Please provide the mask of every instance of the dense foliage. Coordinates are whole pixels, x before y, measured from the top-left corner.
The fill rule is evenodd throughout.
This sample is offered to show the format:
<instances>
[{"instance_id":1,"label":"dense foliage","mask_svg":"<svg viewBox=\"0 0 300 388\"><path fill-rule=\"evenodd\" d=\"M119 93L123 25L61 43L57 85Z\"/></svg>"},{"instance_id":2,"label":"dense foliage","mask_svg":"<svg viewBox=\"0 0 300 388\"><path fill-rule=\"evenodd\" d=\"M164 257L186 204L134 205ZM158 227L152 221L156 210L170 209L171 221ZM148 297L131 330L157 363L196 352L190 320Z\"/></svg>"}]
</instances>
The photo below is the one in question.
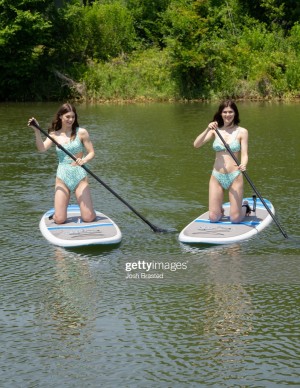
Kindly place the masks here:
<instances>
[{"instance_id":1,"label":"dense foliage","mask_svg":"<svg viewBox=\"0 0 300 388\"><path fill-rule=\"evenodd\" d=\"M300 2L296 0L129 0L17 0L0 0L0 101L52 100L74 98L99 101L104 100L141 99L208 99L229 97L240 98L294 98L300 96Z\"/></svg>"}]
</instances>

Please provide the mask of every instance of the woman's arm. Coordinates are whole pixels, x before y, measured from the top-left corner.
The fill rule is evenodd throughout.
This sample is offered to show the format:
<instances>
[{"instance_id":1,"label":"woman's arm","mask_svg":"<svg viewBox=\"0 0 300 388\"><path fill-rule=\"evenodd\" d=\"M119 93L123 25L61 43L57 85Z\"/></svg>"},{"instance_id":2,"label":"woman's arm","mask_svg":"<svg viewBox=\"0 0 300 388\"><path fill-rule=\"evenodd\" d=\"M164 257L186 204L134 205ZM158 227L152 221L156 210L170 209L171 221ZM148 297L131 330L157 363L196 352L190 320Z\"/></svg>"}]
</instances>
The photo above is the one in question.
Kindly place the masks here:
<instances>
[{"instance_id":1,"label":"woman's arm","mask_svg":"<svg viewBox=\"0 0 300 388\"><path fill-rule=\"evenodd\" d=\"M41 136L41 132L35 127L30 125L30 122L33 120L37 121L33 118L30 118L27 125L34 129L35 134L36 146L38 151L40 152L44 152L48 150L52 145L52 142L48 137L44 142Z\"/></svg>"},{"instance_id":2,"label":"woman's arm","mask_svg":"<svg viewBox=\"0 0 300 388\"><path fill-rule=\"evenodd\" d=\"M86 129L82 128L80 128L79 133L80 139L82 142L85 148L87 153L85 157L82 159L83 163L81 164L85 164L87 163L93 159L95 155L94 148L88 132Z\"/></svg>"},{"instance_id":3,"label":"woman's arm","mask_svg":"<svg viewBox=\"0 0 300 388\"><path fill-rule=\"evenodd\" d=\"M200 147L213 138L214 134L214 130L218 127L218 123L216 122L211 122L205 130L196 138L194 142L194 146L195 148L199 148Z\"/></svg>"},{"instance_id":4,"label":"woman's arm","mask_svg":"<svg viewBox=\"0 0 300 388\"><path fill-rule=\"evenodd\" d=\"M248 131L244 128L242 128L241 133L241 158L239 168L241 171L245 171L248 163Z\"/></svg>"}]
</instances>

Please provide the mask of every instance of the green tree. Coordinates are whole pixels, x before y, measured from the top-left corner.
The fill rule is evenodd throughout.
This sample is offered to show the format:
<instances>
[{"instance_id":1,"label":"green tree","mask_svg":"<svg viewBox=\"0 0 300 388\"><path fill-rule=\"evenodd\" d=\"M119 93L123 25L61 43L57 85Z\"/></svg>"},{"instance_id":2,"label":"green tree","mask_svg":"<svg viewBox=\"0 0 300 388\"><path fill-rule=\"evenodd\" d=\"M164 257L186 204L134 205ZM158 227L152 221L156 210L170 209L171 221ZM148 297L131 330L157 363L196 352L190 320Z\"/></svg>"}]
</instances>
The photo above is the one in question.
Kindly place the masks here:
<instances>
[{"instance_id":1,"label":"green tree","mask_svg":"<svg viewBox=\"0 0 300 388\"><path fill-rule=\"evenodd\" d=\"M300 20L300 4L299 0L284 0L286 1L278 0L239 0L241 6L247 14L257 20L257 21L266 23L266 25L272 28L278 28L278 26L282 27L287 31L297 22Z\"/></svg>"},{"instance_id":2,"label":"green tree","mask_svg":"<svg viewBox=\"0 0 300 388\"><path fill-rule=\"evenodd\" d=\"M121 2L118 1L110 4L93 3L93 5L84 9L84 30L79 32L78 32L86 43L86 56L89 58L105 60L117 56L123 52L128 53L134 48L136 35L133 24L133 20L129 11Z\"/></svg>"},{"instance_id":3,"label":"green tree","mask_svg":"<svg viewBox=\"0 0 300 388\"><path fill-rule=\"evenodd\" d=\"M91 60L106 60L110 58L115 57L122 53L126 53L132 51L135 46L135 42L136 36L131 15L127 8L119 1L109 2L104 3L94 2L92 5L84 7L78 3L67 5L59 10L59 17L56 17L54 28L54 34L59 37L56 43L56 62L60 64L60 69L65 69L76 66L83 66Z\"/></svg>"},{"instance_id":4,"label":"green tree","mask_svg":"<svg viewBox=\"0 0 300 388\"><path fill-rule=\"evenodd\" d=\"M171 52L173 57L173 73L178 82L183 97L188 98L204 98L207 94L210 87L208 80L212 76L211 69L213 61L217 60L219 56L217 49L213 44L218 26L217 17L219 17L219 9L217 15L211 14L211 0L173 0L164 15L165 35L165 40L167 47Z\"/></svg>"},{"instance_id":5,"label":"green tree","mask_svg":"<svg viewBox=\"0 0 300 388\"><path fill-rule=\"evenodd\" d=\"M182 98L206 98L230 96L248 98L296 95L299 91L299 33L300 1L294 0L173 0L0 0L0 100L35 100L58 99L78 96L84 86L91 89L86 92L86 96L117 98L122 95L133 99L135 93L154 98L154 94L171 97L171 93ZM147 76L149 70L153 76ZM163 66L168 66L162 73Z\"/></svg>"},{"instance_id":6,"label":"green tree","mask_svg":"<svg viewBox=\"0 0 300 388\"><path fill-rule=\"evenodd\" d=\"M0 7L0 100L13 99L26 99L35 97L33 90L37 93L42 77L46 76L47 70L43 67L47 65L44 59L47 57L50 47L44 43L51 41L51 31L52 23L51 19L55 11L54 5L52 0L35 0L31 1L21 0L12 1L8 0L1 0Z\"/></svg>"},{"instance_id":7,"label":"green tree","mask_svg":"<svg viewBox=\"0 0 300 388\"><path fill-rule=\"evenodd\" d=\"M162 17L169 4L172 3L172 0L125 0L125 2L132 15L134 20L134 24L137 34L139 38L144 44L149 45L155 44L161 46L163 43L163 24Z\"/></svg>"}]
</instances>

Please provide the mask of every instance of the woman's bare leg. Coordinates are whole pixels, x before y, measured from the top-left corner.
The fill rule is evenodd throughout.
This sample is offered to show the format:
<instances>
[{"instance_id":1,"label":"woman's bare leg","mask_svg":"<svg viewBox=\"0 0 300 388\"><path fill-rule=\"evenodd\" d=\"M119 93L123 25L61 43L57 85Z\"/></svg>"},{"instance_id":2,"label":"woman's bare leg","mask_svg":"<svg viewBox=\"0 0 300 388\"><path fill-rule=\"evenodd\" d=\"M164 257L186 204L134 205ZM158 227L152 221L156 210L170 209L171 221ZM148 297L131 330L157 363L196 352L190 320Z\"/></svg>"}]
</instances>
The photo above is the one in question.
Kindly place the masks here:
<instances>
[{"instance_id":1,"label":"woman's bare leg","mask_svg":"<svg viewBox=\"0 0 300 388\"><path fill-rule=\"evenodd\" d=\"M217 179L213 176L211 176L209 184L209 218L211 222L216 222L220 220L223 215L224 211L223 212L222 206L224 195L224 191Z\"/></svg>"},{"instance_id":2,"label":"woman's bare leg","mask_svg":"<svg viewBox=\"0 0 300 388\"><path fill-rule=\"evenodd\" d=\"M75 196L76 194L77 201L80 207L81 215L83 221L88 222L92 222L96 217L95 211L94 211L92 199L89 186L88 184L87 177L80 182L75 191Z\"/></svg>"},{"instance_id":3,"label":"woman's bare leg","mask_svg":"<svg viewBox=\"0 0 300 388\"><path fill-rule=\"evenodd\" d=\"M65 222L67 217L67 207L69 203L70 197L70 192L69 190L63 182L57 178L56 181L55 191L54 204L55 212L53 216L54 221L58 224L61 224Z\"/></svg>"},{"instance_id":4,"label":"woman's bare leg","mask_svg":"<svg viewBox=\"0 0 300 388\"><path fill-rule=\"evenodd\" d=\"M241 222L244 218L246 214L246 207L242 207L243 195L243 177L241 173L233 182L229 190L230 212L230 219L232 223L237 223Z\"/></svg>"}]
</instances>

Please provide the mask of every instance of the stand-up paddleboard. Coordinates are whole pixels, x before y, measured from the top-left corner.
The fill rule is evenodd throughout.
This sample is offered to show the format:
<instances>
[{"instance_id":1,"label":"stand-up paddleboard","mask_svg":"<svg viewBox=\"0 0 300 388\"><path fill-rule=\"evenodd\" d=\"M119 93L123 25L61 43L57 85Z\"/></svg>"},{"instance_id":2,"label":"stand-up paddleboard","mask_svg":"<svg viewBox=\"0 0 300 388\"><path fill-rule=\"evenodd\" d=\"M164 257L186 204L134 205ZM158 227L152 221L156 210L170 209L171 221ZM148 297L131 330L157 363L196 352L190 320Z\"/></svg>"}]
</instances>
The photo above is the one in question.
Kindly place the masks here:
<instances>
[{"instance_id":1,"label":"stand-up paddleboard","mask_svg":"<svg viewBox=\"0 0 300 388\"><path fill-rule=\"evenodd\" d=\"M121 232L117 225L106 215L97 211L96 212L96 219L92 222L84 222L81 218L80 209L78 205L69 205L67 209L67 221L63 224L56 224L51 217L54 213L54 209L51 209L42 216L39 226L42 234L49 242L55 245L67 248L95 245L99 245L116 244L120 242L122 238Z\"/></svg>"},{"instance_id":2,"label":"stand-up paddleboard","mask_svg":"<svg viewBox=\"0 0 300 388\"><path fill-rule=\"evenodd\" d=\"M229 218L230 204L229 202L223 204L224 211L224 215L219 222L211 223L209 219L209 211L201 215L185 227L181 232L179 236L179 241L185 243L198 244L196 243L211 244L229 244L249 239L267 227L272 222L272 217L266 209L260 199L256 199L256 212L251 212L251 216L246 216L242 222L237 224L231 223ZM267 199L263 199L273 214L275 214L275 210L271 202ZM248 201L249 206L253 209L253 198L244 198L244 201Z\"/></svg>"}]
</instances>

